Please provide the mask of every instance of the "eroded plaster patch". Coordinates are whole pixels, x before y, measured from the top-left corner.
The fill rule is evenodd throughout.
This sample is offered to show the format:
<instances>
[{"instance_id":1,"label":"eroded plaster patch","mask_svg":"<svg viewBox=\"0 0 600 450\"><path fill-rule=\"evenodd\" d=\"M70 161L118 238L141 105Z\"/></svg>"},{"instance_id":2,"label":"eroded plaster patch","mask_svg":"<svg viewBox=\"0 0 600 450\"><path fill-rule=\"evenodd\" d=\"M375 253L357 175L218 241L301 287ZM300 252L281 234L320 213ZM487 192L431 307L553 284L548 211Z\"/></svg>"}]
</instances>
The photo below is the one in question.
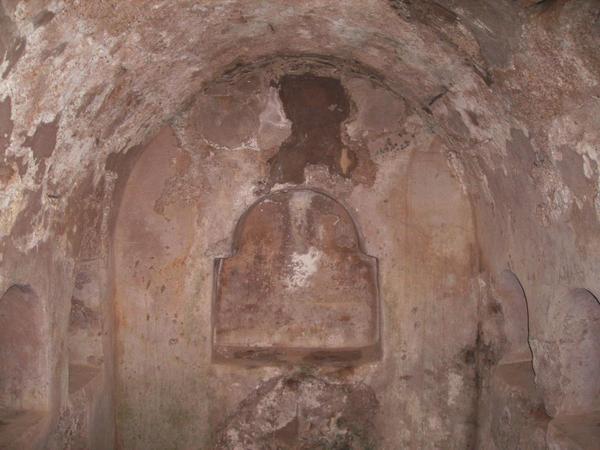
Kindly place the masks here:
<instances>
[{"instance_id":1,"label":"eroded plaster patch","mask_svg":"<svg viewBox=\"0 0 600 450\"><path fill-rule=\"evenodd\" d=\"M319 262L322 256L322 252L318 249L314 247L310 247L306 253L299 253L295 252L291 254L288 266L290 272L287 279L284 282L289 290L295 289L306 286L311 276L316 273L319 267Z\"/></svg>"}]
</instances>

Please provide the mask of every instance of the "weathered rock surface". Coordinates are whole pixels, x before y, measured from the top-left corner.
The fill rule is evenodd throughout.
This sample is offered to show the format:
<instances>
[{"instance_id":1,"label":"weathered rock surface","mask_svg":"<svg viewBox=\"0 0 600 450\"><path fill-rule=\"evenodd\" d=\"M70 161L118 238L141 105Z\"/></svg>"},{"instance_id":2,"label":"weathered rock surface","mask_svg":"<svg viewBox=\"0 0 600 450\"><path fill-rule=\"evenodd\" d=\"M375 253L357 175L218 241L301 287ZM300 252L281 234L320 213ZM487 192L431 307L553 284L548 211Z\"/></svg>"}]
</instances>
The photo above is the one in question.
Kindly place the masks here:
<instances>
[{"instance_id":1,"label":"weathered rock surface","mask_svg":"<svg viewBox=\"0 0 600 450\"><path fill-rule=\"evenodd\" d=\"M295 376L279 377L266 381L241 403L235 413L227 419L226 423L218 433L215 449L229 450L296 449L314 449L318 448L360 450L377 448L374 433L373 423L378 407L378 401L372 390L363 384L344 384L332 383L320 378L300 374Z\"/></svg>"},{"instance_id":2,"label":"weathered rock surface","mask_svg":"<svg viewBox=\"0 0 600 450\"><path fill-rule=\"evenodd\" d=\"M600 303L589 291L581 289L566 291L557 291L558 297L551 304L548 312L550 324L539 337L533 338L531 342L534 355L534 364L538 384L540 385L547 411L553 417L564 415L573 415L600 410L600 336Z\"/></svg>"},{"instance_id":3,"label":"weathered rock surface","mask_svg":"<svg viewBox=\"0 0 600 450\"><path fill-rule=\"evenodd\" d=\"M54 448L68 448L68 442L101 442L88 438L98 430L117 448L211 448L218 425L265 379L289 376L289 368L264 365L252 369L211 364L212 260L229 256L236 221L251 204L272 191L296 186L323 190L347 206L360 224L365 251L379 260L382 358L376 363L334 371L342 384L363 383L377 395L380 413L373 419L378 448L471 448L476 444L478 417L496 410L483 394L499 359L520 360L525 349L522 307L507 308L488 294L488 275L508 270L517 277L527 303L527 339L533 352L536 385L551 416L590 414L597 406L598 355L596 309L579 310L569 293L576 288L600 296L600 26L600 6L596 0L486 0L410 1L406 0L267 2L119 1L1 0L0 5L0 295L19 285L35 291L46 359L33 368L23 387L43 372L46 431ZM497 400L514 413L509 428L529 430L528 397L497 386ZM85 364L101 371L84 402L69 392L69 367ZM0 341L0 353L11 359L2 367L27 367L37 359L5 348L19 333ZM10 308L2 323L21 324L22 306ZM76 425L84 411L99 411L90 427ZM78 288L78 274L95 272L88 287ZM560 442L557 421L548 433L548 446ZM29 396L27 387L11 393L17 403ZM495 436L512 446L511 435Z\"/></svg>"}]
</instances>

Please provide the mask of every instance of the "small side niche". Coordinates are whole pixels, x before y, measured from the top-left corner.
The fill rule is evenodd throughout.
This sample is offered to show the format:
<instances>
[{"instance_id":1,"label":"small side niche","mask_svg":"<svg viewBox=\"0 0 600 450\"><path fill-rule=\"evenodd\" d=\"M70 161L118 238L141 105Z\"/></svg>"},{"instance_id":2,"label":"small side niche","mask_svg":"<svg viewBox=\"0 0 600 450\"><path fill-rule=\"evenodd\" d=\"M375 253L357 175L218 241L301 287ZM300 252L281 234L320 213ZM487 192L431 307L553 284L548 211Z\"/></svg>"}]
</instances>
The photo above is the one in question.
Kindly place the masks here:
<instances>
[{"instance_id":1,"label":"small side niche","mask_svg":"<svg viewBox=\"0 0 600 450\"><path fill-rule=\"evenodd\" d=\"M323 193L307 189L287 189L270 194L251 206L238 223L234 234L233 257L216 259L213 314L213 360L218 361L243 361L255 363L340 364L347 365L377 358L380 352L379 300L376 259L364 253L356 224L346 209L333 198Z\"/></svg>"},{"instance_id":2,"label":"small side niche","mask_svg":"<svg viewBox=\"0 0 600 450\"><path fill-rule=\"evenodd\" d=\"M69 353L69 390L71 394L86 386L99 372L103 362L103 324L100 301L101 294L100 290L101 286L98 277L99 270L94 261L79 262L76 275L74 291L71 301L71 308L69 318L68 349Z\"/></svg>"},{"instance_id":3,"label":"small side niche","mask_svg":"<svg viewBox=\"0 0 600 450\"><path fill-rule=\"evenodd\" d=\"M45 318L45 310L39 298L30 286L23 285L13 285L0 297L0 367L0 407L15 410L46 410L48 406L48 389L49 377L47 324Z\"/></svg>"},{"instance_id":4,"label":"small side niche","mask_svg":"<svg viewBox=\"0 0 600 450\"><path fill-rule=\"evenodd\" d=\"M505 364L532 361L532 354L529 345L529 316L527 300L524 290L517 276L509 270L505 270L497 276L495 286L495 291L501 306L504 320L503 325L503 330L506 341L506 347L500 363Z\"/></svg>"},{"instance_id":5,"label":"small side niche","mask_svg":"<svg viewBox=\"0 0 600 450\"><path fill-rule=\"evenodd\" d=\"M31 287L27 285L12 285L0 298L0 449L16 449L29 448L42 440L46 432L49 403L49 380L50 380L48 327L44 305Z\"/></svg>"}]
</instances>

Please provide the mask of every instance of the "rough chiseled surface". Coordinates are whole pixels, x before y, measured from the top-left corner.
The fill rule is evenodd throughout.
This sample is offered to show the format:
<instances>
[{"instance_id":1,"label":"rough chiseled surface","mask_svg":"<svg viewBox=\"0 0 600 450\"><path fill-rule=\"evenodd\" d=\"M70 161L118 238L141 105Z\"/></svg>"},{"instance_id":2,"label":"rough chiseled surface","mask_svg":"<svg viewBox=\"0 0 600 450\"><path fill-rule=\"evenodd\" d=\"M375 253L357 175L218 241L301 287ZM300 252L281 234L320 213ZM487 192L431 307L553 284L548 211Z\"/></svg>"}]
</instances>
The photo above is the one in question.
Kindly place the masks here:
<instances>
[{"instance_id":1,"label":"rough chiseled surface","mask_svg":"<svg viewBox=\"0 0 600 450\"><path fill-rule=\"evenodd\" d=\"M486 300L492 276L509 268L519 279L528 303L528 335L547 412L560 415L561 394L582 399L595 385L572 374L568 361L580 361L589 373L592 347L575 345L585 321L573 320L573 331L556 322L574 298L564 293L582 287L597 297L600 292L600 51L599 3L594 0L501 1L280 1L91 1L1 0L0 5L0 295L14 285L29 286L42 302L49 346L49 428L68 415L69 318L77 274L93 260L102 287L83 303L100 305L101 348L93 357L106 373L99 390L110 398L117 391L117 441L122 448L189 447L191 442L211 442L211 432L262 379L282 375L275 369L260 368L243 374L209 365L211 260L227 255L236 218L256 199L285 183L303 183L329 192L357 211L368 252L380 260L384 349L389 348L378 367L358 369L352 377L365 377L381 403L376 421L381 448L467 447L473 441L478 393L499 356L507 336L484 336L483 316L500 325L502 310ZM337 106L322 120L324 141L308 134L293 105L305 108L293 92L312 85L317 112L333 98ZM110 437L115 431L112 420L98 419L99 428ZM319 77L340 78L340 84L321 86ZM563 411L594 407L578 402Z\"/></svg>"},{"instance_id":2,"label":"rough chiseled surface","mask_svg":"<svg viewBox=\"0 0 600 450\"><path fill-rule=\"evenodd\" d=\"M239 409L229 417L218 432L215 449L226 450L246 449L251 450L284 448L288 449L313 449L318 448L360 450L377 448L377 438L374 433L372 420L378 407L378 402L374 393L369 387L361 383L351 384L336 382L304 374L295 374L290 376L274 378L262 384L240 404Z\"/></svg>"}]
</instances>

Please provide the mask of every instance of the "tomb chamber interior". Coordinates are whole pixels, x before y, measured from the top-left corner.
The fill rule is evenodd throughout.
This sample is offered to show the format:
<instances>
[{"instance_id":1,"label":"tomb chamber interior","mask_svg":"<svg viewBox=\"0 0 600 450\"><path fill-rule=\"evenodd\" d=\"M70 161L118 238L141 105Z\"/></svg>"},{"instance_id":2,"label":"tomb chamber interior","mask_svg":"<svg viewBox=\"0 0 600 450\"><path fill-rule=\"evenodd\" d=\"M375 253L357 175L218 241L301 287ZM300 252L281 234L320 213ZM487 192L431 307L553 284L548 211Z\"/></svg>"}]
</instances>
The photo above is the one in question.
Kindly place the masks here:
<instances>
[{"instance_id":1,"label":"tomb chamber interior","mask_svg":"<svg viewBox=\"0 0 600 450\"><path fill-rule=\"evenodd\" d=\"M524 0L216 1L0 0L0 450L161 450L365 449L598 450L600 446L600 4L595 0Z\"/></svg>"}]
</instances>

